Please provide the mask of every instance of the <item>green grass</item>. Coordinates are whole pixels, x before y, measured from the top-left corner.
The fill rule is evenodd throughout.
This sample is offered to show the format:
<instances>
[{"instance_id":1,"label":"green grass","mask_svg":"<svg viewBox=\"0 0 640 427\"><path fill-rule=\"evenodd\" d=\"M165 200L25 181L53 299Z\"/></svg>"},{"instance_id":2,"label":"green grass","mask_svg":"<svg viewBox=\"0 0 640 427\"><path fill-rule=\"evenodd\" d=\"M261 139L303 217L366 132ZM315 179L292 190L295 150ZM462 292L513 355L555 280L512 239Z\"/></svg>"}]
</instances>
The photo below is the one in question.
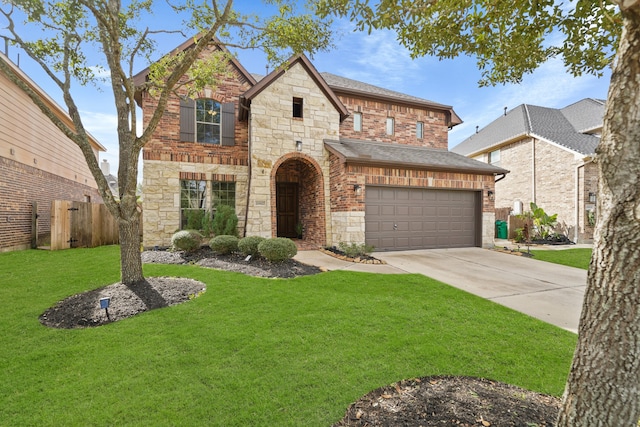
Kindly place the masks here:
<instances>
[{"instance_id":1,"label":"green grass","mask_svg":"<svg viewBox=\"0 0 640 427\"><path fill-rule=\"evenodd\" d=\"M119 275L117 246L52 252L28 251L0 254L0 365L3 369L0 384L0 425L77 426L103 425L328 426L342 417L348 405L373 389L406 378L443 374L481 376L556 395L561 395L576 341L576 335L419 275L381 275L340 271L288 280L252 278L240 274L189 266L145 265L146 275L190 277L207 283L207 292L195 300L97 328L70 330L49 329L38 322L38 316L55 302L73 294L117 282Z\"/></svg>"},{"instance_id":2,"label":"green grass","mask_svg":"<svg viewBox=\"0 0 640 427\"><path fill-rule=\"evenodd\" d=\"M531 252L535 259L569 266L588 270L592 251L592 249L588 248L576 248L574 249L552 250L532 250Z\"/></svg>"}]
</instances>

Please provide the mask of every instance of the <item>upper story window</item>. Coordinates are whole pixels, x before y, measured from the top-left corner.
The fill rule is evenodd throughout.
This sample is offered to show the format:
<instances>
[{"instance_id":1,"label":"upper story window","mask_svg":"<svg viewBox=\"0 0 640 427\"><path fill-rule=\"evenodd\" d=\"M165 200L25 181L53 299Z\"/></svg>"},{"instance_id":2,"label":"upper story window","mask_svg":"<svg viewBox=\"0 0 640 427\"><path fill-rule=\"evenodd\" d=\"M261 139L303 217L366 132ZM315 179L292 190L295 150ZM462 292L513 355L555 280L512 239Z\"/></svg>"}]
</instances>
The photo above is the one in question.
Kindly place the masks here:
<instances>
[{"instance_id":1,"label":"upper story window","mask_svg":"<svg viewBox=\"0 0 640 427\"><path fill-rule=\"evenodd\" d=\"M293 117L296 118L303 118L303 99L294 97L293 100Z\"/></svg>"},{"instance_id":2,"label":"upper story window","mask_svg":"<svg viewBox=\"0 0 640 427\"><path fill-rule=\"evenodd\" d=\"M394 119L393 117L387 117L386 122L386 134L389 135L394 135L394 130L395 126Z\"/></svg>"},{"instance_id":3,"label":"upper story window","mask_svg":"<svg viewBox=\"0 0 640 427\"><path fill-rule=\"evenodd\" d=\"M220 144L220 130L221 104L211 99L198 99L196 102L196 141L201 143Z\"/></svg>"},{"instance_id":4,"label":"upper story window","mask_svg":"<svg viewBox=\"0 0 640 427\"><path fill-rule=\"evenodd\" d=\"M180 99L180 141L189 142L196 142L208 144L218 144L224 146L233 146L235 143L235 105L233 102L227 103L220 103L212 99L203 98L196 100L187 98L185 99Z\"/></svg>"},{"instance_id":5,"label":"upper story window","mask_svg":"<svg viewBox=\"0 0 640 427\"><path fill-rule=\"evenodd\" d=\"M353 114L353 130L357 132L361 132L362 130L362 113L358 112L357 112Z\"/></svg>"},{"instance_id":6,"label":"upper story window","mask_svg":"<svg viewBox=\"0 0 640 427\"><path fill-rule=\"evenodd\" d=\"M418 121L416 124L416 138L419 139L423 139L424 133L424 126L423 122Z\"/></svg>"},{"instance_id":7,"label":"upper story window","mask_svg":"<svg viewBox=\"0 0 640 427\"><path fill-rule=\"evenodd\" d=\"M496 150L489 153L488 162L490 164L498 165L499 164L501 159L501 155L500 150Z\"/></svg>"}]
</instances>

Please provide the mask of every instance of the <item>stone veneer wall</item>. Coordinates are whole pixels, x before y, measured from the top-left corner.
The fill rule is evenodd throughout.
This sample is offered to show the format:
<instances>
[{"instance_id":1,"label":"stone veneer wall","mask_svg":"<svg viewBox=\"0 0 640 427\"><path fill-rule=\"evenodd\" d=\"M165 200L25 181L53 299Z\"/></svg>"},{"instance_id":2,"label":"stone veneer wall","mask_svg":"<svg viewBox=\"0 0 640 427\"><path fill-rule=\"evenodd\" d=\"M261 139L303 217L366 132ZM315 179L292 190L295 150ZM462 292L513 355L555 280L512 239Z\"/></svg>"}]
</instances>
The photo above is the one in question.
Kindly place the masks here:
<instances>
[{"instance_id":1,"label":"stone veneer wall","mask_svg":"<svg viewBox=\"0 0 640 427\"><path fill-rule=\"evenodd\" d=\"M306 160L317 165L322 174L321 179L322 192L325 200L329 197L329 157L322 141L327 138L338 138L339 114L302 65L294 63L287 71L252 99L249 129L252 141L251 180L249 207L247 226L247 235L271 237L276 233L275 216L271 214L275 206L275 168L282 157L293 158L297 156L304 156ZM325 219L330 218L329 203L323 203L325 240L331 240L331 223ZM303 118L292 118L292 103L294 97L303 99ZM302 152L297 154L295 144L297 140L302 141Z\"/></svg>"},{"instance_id":2,"label":"stone veneer wall","mask_svg":"<svg viewBox=\"0 0 640 427\"><path fill-rule=\"evenodd\" d=\"M168 161L147 161L143 165L143 231L143 247L150 247L156 246L167 247L171 245L171 237L180 227L180 173L203 174L207 181L211 181L213 175L230 175L235 177L236 187L236 213L239 220L238 229L243 230L246 207L247 173L249 168L240 166L217 165ZM206 195L208 202L211 196L209 186Z\"/></svg>"}]
</instances>

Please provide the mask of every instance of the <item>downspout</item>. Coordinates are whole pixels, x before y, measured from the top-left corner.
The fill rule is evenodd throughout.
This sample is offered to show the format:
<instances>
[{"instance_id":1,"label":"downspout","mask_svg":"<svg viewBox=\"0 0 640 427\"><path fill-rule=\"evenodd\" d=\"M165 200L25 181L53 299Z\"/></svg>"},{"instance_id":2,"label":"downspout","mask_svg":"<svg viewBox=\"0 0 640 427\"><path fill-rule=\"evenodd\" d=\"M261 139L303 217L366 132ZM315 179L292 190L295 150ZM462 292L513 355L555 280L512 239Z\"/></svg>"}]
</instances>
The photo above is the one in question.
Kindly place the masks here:
<instances>
[{"instance_id":1,"label":"downspout","mask_svg":"<svg viewBox=\"0 0 640 427\"><path fill-rule=\"evenodd\" d=\"M579 230L580 202L580 185L579 174L580 168L583 168L594 160L592 157L587 157L583 159L583 163L576 166L575 183L575 221L574 242L577 243L579 238Z\"/></svg>"},{"instance_id":2,"label":"downspout","mask_svg":"<svg viewBox=\"0 0 640 427\"><path fill-rule=\"evenodd\" d=\"M248 162L247 185L247 190L245 212L244 228L243 233L243 237L246 237L248 221L248 215L250 203L250 193L252 174L252 153L251 146L252 148L251 127L251 120L250 109L244 105L241 99L239 104L241 108L247 109L248 135Z\"/></svg>"},{"instance_id":3,"label":"downspout","mask_svg":"<svg viewBox=\"0 0 640 427\"><path fill-rule=\"evenodd\" d=\"M535 145L536 139L532 137L532 158L531 162L532 174L532 179L531 186L532 184L531 202L537 204L536 195L536 162L535 158L536 154L535 149Z\"/></svg>"}]
</instances>

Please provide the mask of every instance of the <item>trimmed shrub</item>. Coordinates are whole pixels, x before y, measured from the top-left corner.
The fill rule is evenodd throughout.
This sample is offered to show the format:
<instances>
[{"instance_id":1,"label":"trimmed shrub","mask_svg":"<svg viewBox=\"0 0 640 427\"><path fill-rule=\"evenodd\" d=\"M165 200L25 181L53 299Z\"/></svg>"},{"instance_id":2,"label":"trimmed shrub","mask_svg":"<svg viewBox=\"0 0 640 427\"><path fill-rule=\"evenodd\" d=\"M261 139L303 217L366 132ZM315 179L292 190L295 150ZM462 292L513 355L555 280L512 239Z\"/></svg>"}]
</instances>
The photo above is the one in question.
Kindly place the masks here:
<instances>
[{"instance_id":1,"label":"trimmed shrub","mask_svg":"<svg viewBox=\"0 0 640 427\"><path fill-rule=\"evenodd\" d=\"M350 244L344 242L340 242L338 246L341 251L345 253L345 255L351 258L361 257L362 256L369 255L374 250L374 246L365 244L350 243Z\"/></svg>"},{"instance_id":2,"label":"trimmed shrub","mask_svg":"<svg viewBox=\"0 0 640 427\"><path fill-rule=\"evenodd\" d=\"M213 220L212 229L215 236L227 235L238 236L237 226L238 222L238 218L233 207L226 205L222 205L217 208Z\"/></svg>"},{"instance_id":3,"label":"trimmed shrub","mask_svg":"<svg viewBox=\"0 0 640 427\"><path fill-rule=\"evenodd\" d=\"M238 250L238 244L239 240L236 236L228 235L219 235L210 240L209 244L211 249L216 252L224 255L229 254Z\"/></svg>"},{"instance_id":4,"label":"trimmed shrub","mask_svg":"<svg viewBox=\"0 0 640 427\"><path fill-rule=\"evenodd\" d=\"M182 230L173 234L171 239L172 247L176 250L182 250L187 252L191 252L199 249L203 237L200 233L194 230Z\"/></svg>"},{"instance_id":5,"label":"trimmed shrub","mask_svg":"<svg viewBox=\"0 0 640 427\"><path fill-rule=\"evenodd\" d=\"M261 242L265 240L265 238L258 236L249 236L242 239L238 242L238 249L246 256L248 255L255 256L261 255L260 254L258 247Z\"/></svg>"},{"instance_id":6,"label":"trimmed shrub","mask_svg":"<svg viewBox=\"0 0 640 427\"><path fill-rule=\"evenodd\" d=\"M258 248L259 253L270 262L281 262L291 258L297 254L297 248L295 244L292 240L285 238L269 238L259 243Z\"/></svg>"}]
</instances>

